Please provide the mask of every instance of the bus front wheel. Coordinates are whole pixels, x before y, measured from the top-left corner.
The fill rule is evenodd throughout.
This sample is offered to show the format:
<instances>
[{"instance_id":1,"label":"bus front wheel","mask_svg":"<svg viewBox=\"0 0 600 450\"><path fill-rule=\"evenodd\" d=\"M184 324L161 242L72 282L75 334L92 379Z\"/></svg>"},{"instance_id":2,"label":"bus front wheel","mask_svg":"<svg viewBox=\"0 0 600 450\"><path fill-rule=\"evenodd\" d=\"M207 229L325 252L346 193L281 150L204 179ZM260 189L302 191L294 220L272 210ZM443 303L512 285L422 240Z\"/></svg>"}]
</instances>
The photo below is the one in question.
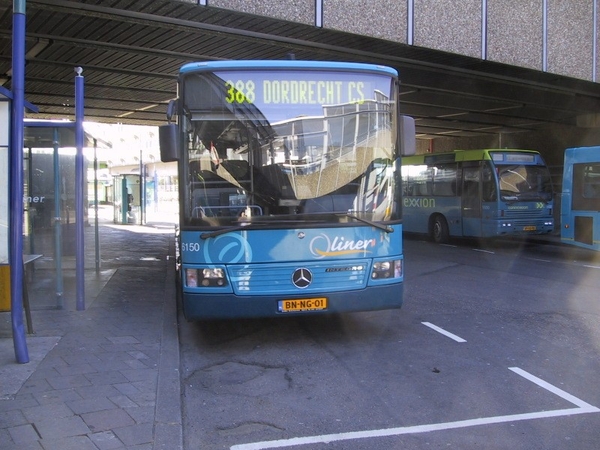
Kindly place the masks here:
<instances>
[{"instance_id":1,"label":"bus front wheel","mask_svg":"<svg viewBox=\"0 0 600 450\"><path fill-rule=\"evenodd\" d=\"M435 243L447 243L449 239L449 230L447 222L445 218L441 215L437 215L433 217L431 224L430 233L432 238Z\"/></svg>"}]
</instances>

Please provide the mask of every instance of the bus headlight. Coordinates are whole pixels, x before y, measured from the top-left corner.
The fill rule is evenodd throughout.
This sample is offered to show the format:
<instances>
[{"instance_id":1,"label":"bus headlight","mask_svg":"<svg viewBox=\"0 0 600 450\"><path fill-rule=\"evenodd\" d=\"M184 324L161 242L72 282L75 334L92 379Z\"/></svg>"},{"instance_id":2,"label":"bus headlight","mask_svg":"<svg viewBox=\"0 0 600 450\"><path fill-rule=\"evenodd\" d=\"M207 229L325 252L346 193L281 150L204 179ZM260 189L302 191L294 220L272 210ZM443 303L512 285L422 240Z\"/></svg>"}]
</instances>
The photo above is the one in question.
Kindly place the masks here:
<instances>
[{"instance_id":1,"label":"bus headlight","mask_svg":"<svg viewBox=\"0 0 600 450\"><path fill-rule=\"evenodd\" d=\"M371 276L372 279L381 279L398 278L402 277L402 260L392 260L388 261L380 261L374 262L372 271Z\"/></svg>"},{"instance_id":2,"label":"bus headlight","mask_svg":"<svg viewBox=\"0 0 600 450\"><path fill-rule=\"evenodd\" d=\"M223 279L224 277L224 273L223 269L219 268L205 268L207 269L202 269L202 278L205 279L219 279L219 278Z\"/></svg>"},{"instance_id":3,"label":"bus headlight","mask_svg":"<svg viewBox=\"0 0 600 450\"><path fill-rule=\"evenodd\" d=\"M224 269L220 268L212 268L194 269L186 268L185 271L186 286L191 287L219 287L227 285Z\"/></svg>"}]
</instances>

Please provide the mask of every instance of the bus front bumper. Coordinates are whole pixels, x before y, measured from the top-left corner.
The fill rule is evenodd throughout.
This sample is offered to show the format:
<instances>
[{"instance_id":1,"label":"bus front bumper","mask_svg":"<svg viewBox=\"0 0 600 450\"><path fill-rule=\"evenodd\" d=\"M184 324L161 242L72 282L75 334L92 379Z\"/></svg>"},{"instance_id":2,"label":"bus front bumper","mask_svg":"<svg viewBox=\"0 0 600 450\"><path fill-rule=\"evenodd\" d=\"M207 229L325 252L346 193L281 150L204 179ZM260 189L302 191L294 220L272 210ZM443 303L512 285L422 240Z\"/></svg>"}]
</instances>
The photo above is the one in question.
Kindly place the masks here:
<instances>
[{"instance_id":1,"label":"bus front bumper","mask_svg":"<svg viewBox=\"0 0 600 450\"><path fill-rule=\"evenodd\" d=\"M318 297L320 299L326 299L326 308L286 312L282 311L282 301L295 301L297 305L308 299L294 295L246 296L236 296L232 294L194 294L184 292L182 299L184 315L187 320L253 318L280 317L290 316L324 314L331 314L349 312L395 309L401 308L403 301L403 283L380 286L360 290L328 293ZM314 300L316 296L310 296L310 300Z\"/></svg>"}]
</instances>

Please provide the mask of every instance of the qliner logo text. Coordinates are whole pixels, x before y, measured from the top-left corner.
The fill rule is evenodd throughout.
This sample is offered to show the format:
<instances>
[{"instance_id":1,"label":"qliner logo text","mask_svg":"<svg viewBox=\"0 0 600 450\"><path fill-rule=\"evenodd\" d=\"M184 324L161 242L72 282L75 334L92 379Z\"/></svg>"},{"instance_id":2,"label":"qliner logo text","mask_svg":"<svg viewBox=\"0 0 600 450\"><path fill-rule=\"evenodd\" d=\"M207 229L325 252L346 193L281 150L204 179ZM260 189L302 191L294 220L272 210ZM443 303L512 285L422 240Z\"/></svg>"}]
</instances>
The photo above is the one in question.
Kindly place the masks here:
<instances>
[{"instance_id":1,"label":"qliner logo text","mask_svg":"<svg viewBox=\"0 0 600 450\"><path fill-rule=\"evenodd\" d=\"M376 243L376 239L358 240L348 240L343 237L336 236L332 239L328 236L324 234L320 234L312 239L310 242L310 250L313 255L318 258L322 258L326 256L333 256L357 254L372 253L369 249L375 247Z\"/></svg>"}]
</instances>

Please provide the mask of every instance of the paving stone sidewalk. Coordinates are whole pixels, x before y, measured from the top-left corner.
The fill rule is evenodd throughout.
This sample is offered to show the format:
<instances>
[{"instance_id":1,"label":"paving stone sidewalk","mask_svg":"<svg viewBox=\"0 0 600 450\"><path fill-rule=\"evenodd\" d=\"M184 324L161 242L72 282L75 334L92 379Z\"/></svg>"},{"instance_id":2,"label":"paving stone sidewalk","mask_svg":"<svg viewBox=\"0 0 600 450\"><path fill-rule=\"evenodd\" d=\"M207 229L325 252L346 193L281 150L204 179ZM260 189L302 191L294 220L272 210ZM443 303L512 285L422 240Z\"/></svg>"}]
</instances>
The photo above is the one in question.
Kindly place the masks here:
<instances>
[{"instance_id":1,"label":"paving stone sidewalk","mask_svg":"<svg viewBox=\"0 0 600 450\"><path fill-rule=\"evenodd\" d=\"M44 250L44 258L35 263L35 269L28 282L34 334L26 335L30 363L16 364L12 337L10 313L0 313L0 446L3 450L20 449L68 450L105 449L181 449L182 443L177 317L174 287L174 229L172 224L152 224L147 226L115 225L105 222L98 227L100 248L100 271L95 270L95 231L93 225L85 228L85 311L76 311L76 303L74 259L64 258L62 309L57 309L56 282L53 258Z\"/></svg>"}]
</instances>

